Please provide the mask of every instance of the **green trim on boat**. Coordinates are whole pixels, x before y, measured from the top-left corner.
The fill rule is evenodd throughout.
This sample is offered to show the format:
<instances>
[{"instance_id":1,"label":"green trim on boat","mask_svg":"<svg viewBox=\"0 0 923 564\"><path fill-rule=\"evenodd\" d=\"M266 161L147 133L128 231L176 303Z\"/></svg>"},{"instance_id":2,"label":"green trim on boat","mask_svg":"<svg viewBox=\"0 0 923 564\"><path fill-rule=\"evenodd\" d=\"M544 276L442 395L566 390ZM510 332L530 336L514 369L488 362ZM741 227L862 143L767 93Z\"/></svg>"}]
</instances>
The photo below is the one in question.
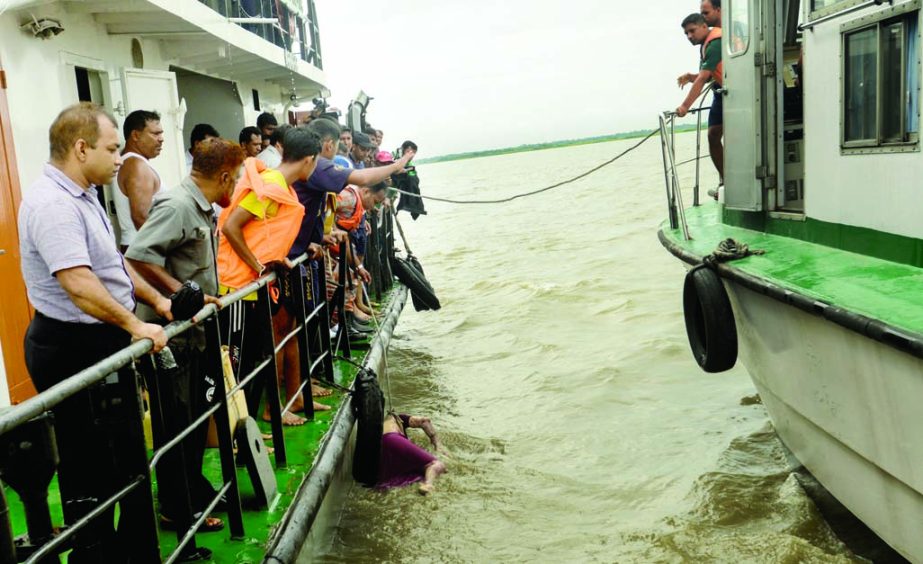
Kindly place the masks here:
<instances>
[{"instance_id":1,"label":"green trim on boat","mask_svg":"<svg viewBox=\"0 0 923 564\"><path fill-rule=\"evenodd\" d=\"M730 225L721 222L722 207L715 203L687 209L686 216L692 240L684 242L681 230L671 230L666 222L662 227L662 233L675 245L697 256L711 254L722 240L732 238L767 253L732 262L733 266L743 272L804 295L866 316L914 333L923 334L923 268L813 243L797 238ZM786 220L772 220L773 225Z\"/></svg>"},{"instance_id":2,"label":"green trim on boat","mask_svg":"<svg viewBox=\"0 0 923 564\"><path fill-rule=\"evenodd\" d=\"M725 224L787 237L886 260L923 268L923 240L865 228L827 222L809 218L798 220L771 217L762 212L748 212L723 209L723 220Z\"/></svg>"}]
</instances>

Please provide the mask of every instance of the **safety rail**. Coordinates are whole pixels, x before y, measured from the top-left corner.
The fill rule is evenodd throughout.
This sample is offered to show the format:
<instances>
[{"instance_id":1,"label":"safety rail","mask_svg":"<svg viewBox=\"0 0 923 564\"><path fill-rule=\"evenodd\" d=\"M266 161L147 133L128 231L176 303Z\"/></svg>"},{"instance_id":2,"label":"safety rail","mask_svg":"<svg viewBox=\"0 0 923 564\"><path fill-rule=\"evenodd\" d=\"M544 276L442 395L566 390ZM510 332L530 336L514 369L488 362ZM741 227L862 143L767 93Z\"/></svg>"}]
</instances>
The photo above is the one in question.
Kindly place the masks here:
<instances>
[{"instance_id":1,"label":"safety rail","mask_svg":"<svg viewBox=\"0 0 923 564\"><path fill-rule=\"evenodd\" d=\"M672 111L666 111L658 116L661 142L669 222L671 229L682 228L684 239L688 240L692 239L686 219L678 170L678 166L685 163L678 163L676 159L675 140L675 125L677 114ZM723 94L721 90L710 86L700 96L697 107L690 109L688 113L696 115L696 155L694 159L695 165L695 182L693 190L693 206L698 207L700 203L700 180L701 144L702 119L707 92L711 91L715 97Z\"/></svg>"},{"instance_id":2,"label":"safety rail","mask_svg":"<svg viewBox=\"0 0 923 564\"><path fill-rule=\"evenodd\" d=\"M323 69L319 32L314 0L198 0L203 4L250 32L275 45L282 48L319 69Z\"/></svg>"},{"instance_id":3,"label":"safety rail","mask_svg":"<svg viewBox=\"0 0 923 564\"><path fill-rule=\"evenodd\" d=\"M176 476L185 495L183 512L175 518L178 547L164 560L170 564L196 548L195 535L222 498L226 496L231 538L242 539L245 533L235 460L228 406L237 392L262 378L268 401L276 467L281 468L287 464L282 418L314 377L335 387L333 359L339 355L350 358L349 325L345 316L346 287L353 284L347 264L347 244L340 244L340 280L330 306L327 301L326 260L320 259L316 265L307 264L307 255L298 256L285 281L278 272L272 272L219 300L220 308L210 303L189 319L170 323L165 328L168 341L198 325L204 328L206 340L204 372L214 376L215 402L194 420L154 450L149 460L132 459L126 485L27 555L26 563L41 563L70 548L68 542L82 529L133 493L140 494L151 509L136 517L145 523L143 538L131 539L142 545L140 552L161 559L150 476L168 454L178 456L176 467L184 469ZM23 402L0 412L0 437L12 432L78 393L101 383L114 373L127 376L120 388L139 390L139 381L132 365L136 363L151 396L151 414L172 413L176 408L172 395L161 393L159 379L168 368L177 366L168 347L154 355L149 355L154 344L142 339ZM253 362L253 366L229 391L225 386L219 313L255 294L257 298L252 314L260 326L259 350L266 356ZM183 442L210 419L214 416L218 439L218 449L223 483L198 517L193 522ZM298 340L301 383L296 394L282 407L277 379L276 355L293 339ZM270 286L273 282L289 285L294 328L276 342L273 334ZM11 527L0 522L0 540L0 560L13 548ZM393 246L393 238L383 238L369 245L371 263L379 263L380 252L376 245ZM330 323L332 314L338 316L337 341L331 342ZM9 519L0 484L0 521ZM313 402L305 398L305 416L313 418ZM317 299L312 295L316 276ZM392 280L386 280L381 287L390 286ZM140 428L140 410L137 423Z\"/></svg>"}]
</instances>

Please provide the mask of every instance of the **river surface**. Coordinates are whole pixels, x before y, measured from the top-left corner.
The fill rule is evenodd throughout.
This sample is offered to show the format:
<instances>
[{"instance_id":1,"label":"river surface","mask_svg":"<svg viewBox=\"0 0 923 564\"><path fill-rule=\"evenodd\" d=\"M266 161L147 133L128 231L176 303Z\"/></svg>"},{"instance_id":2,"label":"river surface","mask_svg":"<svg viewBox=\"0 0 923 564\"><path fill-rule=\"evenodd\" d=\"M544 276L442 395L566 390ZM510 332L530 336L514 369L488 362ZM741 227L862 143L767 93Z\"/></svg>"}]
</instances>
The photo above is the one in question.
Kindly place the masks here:
<instances>
[{"instance_id":1,"label":"river surface","mask_svg":"<svg viewBox=\"0 0 923 564\"><path fill-rule=\"evenodd\" d=\"M660 246L656 234L666 209L659 141L656 137L620 161L567 187L503 205L463 206L427 201L428 214L415 222L402 212L400 219L444 306L439 312L415 312L409 303L401 319L389 355L390 394L397 411L430 416L449 450L448 469L433 497L421 498L413 486L382 494L355 486L350 490L327 562L866 562L856 552L870 543L875 561L895 560L844 518L825 518L805 489L812 481L789 456L775 434L745 370L740 366L724 374L703 374L690 355L683 322L681 298L684 268ZM543 187L581 173L633 145L636 141L622 141L420 166L424 194L461 199L503 197ZM677 137L679 159L694 156L695 136L690 134ZM703 186L712 187L718 179L709 161L703 161ZM695 165L683 167L683 185L691 188Z\"/></svg>"}]
</instances>

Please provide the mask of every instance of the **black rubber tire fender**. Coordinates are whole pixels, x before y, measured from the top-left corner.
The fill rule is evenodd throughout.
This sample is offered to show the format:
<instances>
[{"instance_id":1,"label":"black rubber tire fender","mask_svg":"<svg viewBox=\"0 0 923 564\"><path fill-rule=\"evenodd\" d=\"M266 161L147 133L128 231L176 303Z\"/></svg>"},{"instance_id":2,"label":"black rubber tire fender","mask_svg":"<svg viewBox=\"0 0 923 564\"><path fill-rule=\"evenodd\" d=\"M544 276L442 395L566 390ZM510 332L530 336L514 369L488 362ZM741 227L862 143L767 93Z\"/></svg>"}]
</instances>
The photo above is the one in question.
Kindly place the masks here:
<instances>
[{"instance_id":1,"label":"black rubber tire fender","mask_svg":"<svg viewBox=\"0 0 923 564\"><path fill-rule=\"evenodd\" d=\"M433 292L435 294L431 284L425 277L425 272L423 269L422 265L416 256L409 254L407 260L412 266L418 270L420 274L424 276L424 280L426 280L428 286ZM421 311L433 309L427 305L428 304L415 293L411 293L412 302L416 311ZM434 309L438 309L438 307Z\"/></svg>"},{"instance_id":2,"label":"black rubber tire fender","mask_svg":"<svg viewBox=\"0 0 923 564\"><path fill-rule=\"evenodd\" d=\"M693 355L699 365L705 372L716 373L728 370L736 364L738 352L738 341L733 311L726 291L718 274L712 269L700 266L692 269L686 275L683 292L683 306L687 335Z\"/></svg>"},{"instance_id":3,"label":"black rubber tire fender","mask_svg":"<svg viewBox=\"0 0 923 564\"><path fill-rule=\"evenodd\" d=\"M391 267L396 277L406 286L410 289L416 310L437 310L442 308L433 288L422 272L418 269L408 260L398 257L393 257L391 261Z\"/></svg>"},{"instance_id":4,"label":"black rubber tire fender","mask_svg":"<svg viewBox=\"0 0 923 564\"><path fill-rule=\"evenodd\" d=\"M384 398L374 371L365 368L360 371L355 380L352 402L357 427L352 470L354 479L365 486L372 487L377 483L380 463L384 413Z\"/></svg>"}]
</instances>

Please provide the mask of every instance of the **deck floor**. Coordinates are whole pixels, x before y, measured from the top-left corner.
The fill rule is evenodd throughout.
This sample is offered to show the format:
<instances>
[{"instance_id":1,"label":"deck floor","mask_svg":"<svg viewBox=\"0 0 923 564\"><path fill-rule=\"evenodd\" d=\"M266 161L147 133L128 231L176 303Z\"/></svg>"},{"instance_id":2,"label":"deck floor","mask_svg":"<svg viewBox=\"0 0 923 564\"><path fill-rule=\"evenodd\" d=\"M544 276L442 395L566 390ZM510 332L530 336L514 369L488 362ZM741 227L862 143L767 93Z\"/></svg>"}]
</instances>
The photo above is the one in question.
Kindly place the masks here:
<instances>
[{"instance_id":1,"label":"deck floor","mask_svg":"<svg viewBox=\"0 0 923 564\"><path fill-rule=\"evenodd\" d=\"M316 400L333 407L332 411L317 411L314 420L297 427L285 427L287 465L283 468L276 467L274 456L270 455L270 460L275 471L279 493L270 511L255 507L256 500L246 467L237 467L237 477L242 499L245 539L231 539L226 513L214 513L226 522L223 531L196 535L196 544L212 550L212 563L258 563L263 560L266 543L275 525L279 523L292 502L304 477L312 466L320 444L344 398L344 392L333 390L333 395ZM17 536L26 533L25 516L19 498L9 487L5 487L14 532ZM219 456L217 448L206 449L203 473L216 487L223 483ZM335 381L343 386L350 386L358 370L353 365L343 361L334 360ZM56 525L64 523L56 476L49 488L49 502L53 521ZM160 529L161 554L166 557L177 547L177 533ZM367 348L354 349L352 356L354 361L361 363L367 352ZM255 416L263 433L271 433L270 424ZM266 440L267 446L272 446L272 440Z\"/></svg>"},{"instance_id":2,"label":"deck floor","mask_svg":"<svg viewBox=\"0 0 923 564\"><path fill-rule=\"evenodd\" d=\"M711 254L722 240L730 238L749 245L751 249L763 249L767 254L753 256L733 262L734 267L749 274L763 278L779 286L887 323L895 327L916 333L923 333L923 269L786 237L750 230L721 223L721 206L713 202L687 209L686 215L692 241L684 241L680 230L671 230L666 222L662 228L667 237L680 246L698 256Z\"/></svg>"}]
</instances>

